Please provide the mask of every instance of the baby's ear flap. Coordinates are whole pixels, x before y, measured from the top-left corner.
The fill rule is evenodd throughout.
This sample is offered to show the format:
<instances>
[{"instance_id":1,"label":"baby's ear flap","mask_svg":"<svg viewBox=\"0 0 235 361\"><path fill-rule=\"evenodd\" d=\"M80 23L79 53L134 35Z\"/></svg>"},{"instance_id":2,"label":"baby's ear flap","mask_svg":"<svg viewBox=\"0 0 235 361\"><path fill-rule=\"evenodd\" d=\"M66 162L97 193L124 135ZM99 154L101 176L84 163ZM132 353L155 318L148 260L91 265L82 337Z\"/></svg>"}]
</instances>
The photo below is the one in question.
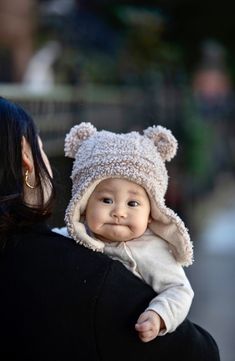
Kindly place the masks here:
<instances>
[{"instance_id":1,"label":"baby's ear flap","mask_svg":"<svg viewBox=\"0 0 235 361\"><path fill-rule=\"evenodd\" d=\"M160 154L162 159L165 161L169 161L175 156L177 151L178 145L177 141L169 129L167 129L161 126L156 126L158 127L152 126L154 127L149 127L145 130L144 131L144 136L145 136L152 140L157 149L158 153Z\"/></svg>"},{"instance_id":2,"label":"baby's ear flap","mask_svg":"<svg viewBox=\"0 0 235 361\"><path fill-rule=\"evenodd\" d=\"M82 123L71 128L70 132L66 135L65 140L64 150L65 152L65 156L72 158L75 158L77 152L83 141L87 139L93 135L97 132L97 130L91 123L87 123L83 122Z\"/></svg>"}]
</instances>

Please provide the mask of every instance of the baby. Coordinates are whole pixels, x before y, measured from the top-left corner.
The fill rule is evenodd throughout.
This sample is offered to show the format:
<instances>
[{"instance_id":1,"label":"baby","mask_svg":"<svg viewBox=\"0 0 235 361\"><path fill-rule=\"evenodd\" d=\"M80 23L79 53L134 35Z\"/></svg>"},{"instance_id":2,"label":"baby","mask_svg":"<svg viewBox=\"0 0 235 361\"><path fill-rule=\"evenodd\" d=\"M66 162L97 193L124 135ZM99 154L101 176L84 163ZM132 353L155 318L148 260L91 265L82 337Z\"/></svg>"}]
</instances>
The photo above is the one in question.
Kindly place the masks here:
<instances>
[{"instance_id":1,"label":"baby","mask_svg":"<svg viewBox=\"0 0 235 361\"><path fill-rule=\"evenodd\" d=\"M167 189L168 179L165 163L173 158L177 149L177 141L169 130L160 126L147 128L142 136L136 132L124 134L117 134L106 131L98 131L89 123L82 123L72 128L65 141L65 154L70 157L75 158L72 174L73 188L72 197L67 209L65 218L68 234L76 241L93 250L103 252L112 258L121 262L132 272L152 287L157 295L139 317L135 326L140 338L144 342L150 341L159 335L174 331L187 315L193 298L193 292L182 266L189 266L192 262L192 245L187 231L181 219L170 209L166 207L164 197Z\"/></svg>"}]
</instances>

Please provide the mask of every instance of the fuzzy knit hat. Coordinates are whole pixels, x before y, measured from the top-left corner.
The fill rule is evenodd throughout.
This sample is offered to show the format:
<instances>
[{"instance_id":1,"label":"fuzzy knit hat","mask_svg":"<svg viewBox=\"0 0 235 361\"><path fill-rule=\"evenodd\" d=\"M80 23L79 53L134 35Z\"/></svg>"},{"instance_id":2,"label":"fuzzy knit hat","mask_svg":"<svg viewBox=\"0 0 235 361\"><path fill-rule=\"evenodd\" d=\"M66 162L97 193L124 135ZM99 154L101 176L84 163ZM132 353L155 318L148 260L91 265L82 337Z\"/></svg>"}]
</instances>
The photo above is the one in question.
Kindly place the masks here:
<instances>
[{"instance_id":1,"label":"fuzzy knit hat","mask_svg":"<svg viewBox=\"0 0 235 361\"><path fill-rule=\"evenodd\" d=\"M109 178L123 178L136 183L145 189L149 197L151 205L151 221L149 228L156 234L168 242L176 260L184 266L191 265L193 256L192 244L187 230L183 222L174 212L165 205L165 195L168 183L168 175L164 161L169 161L175 156L177 149L177 142L170 130L159 126L146 128L142 135L135 131L125 134L117 134L107 131L98 131L91 123L82 123L72 128L65 138L65 155L75 159L71 177L73 183L71 200L66 211L65 220L69 234L76 241L96 251L103 252L104 245L102 241L92 238L86 231L82 216L89 198L96 186L103 180Z\"/></svg>"}]
</instances>

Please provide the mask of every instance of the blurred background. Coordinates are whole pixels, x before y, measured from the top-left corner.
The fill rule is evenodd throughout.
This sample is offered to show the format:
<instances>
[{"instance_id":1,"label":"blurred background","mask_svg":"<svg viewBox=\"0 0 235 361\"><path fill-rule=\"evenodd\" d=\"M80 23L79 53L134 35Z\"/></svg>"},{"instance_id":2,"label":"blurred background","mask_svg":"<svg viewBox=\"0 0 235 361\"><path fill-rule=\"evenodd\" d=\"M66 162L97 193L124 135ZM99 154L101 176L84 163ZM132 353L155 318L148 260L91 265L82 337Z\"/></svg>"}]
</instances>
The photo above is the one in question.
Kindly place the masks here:
<instances>
[{"instance_id":1,"label":"blurred background","mask_svg":"<svg viewBox=\"0 0 235 361\"><path fill-rule=\"evenodd\" d=\"M70 197L70 177L72 161L63 157L63 143L65 135L73 125L83 121L92 123L99 129L104 128L119 132L143 129L154 124L160 124L170 128L179 141L178 155L168 166L170 177L166 203L183 218L190 231L195 249L195 264L186 271L195 290L195 297L189 317L211 332L219 345L222 361L233 361L235 348L233 340L235 329L235 313L233 309L235 290L233 279L235 275L235 187L234 174L235 152L235 104L234 100L235 68L235 24L231 2L187 0L137 1L97 0L0 0L0 94L20 104L33 115L53 166L58 189L58 197L55 212L50 222L52 226L62 226L65 208Z\"/></svg>"}]
</instances>

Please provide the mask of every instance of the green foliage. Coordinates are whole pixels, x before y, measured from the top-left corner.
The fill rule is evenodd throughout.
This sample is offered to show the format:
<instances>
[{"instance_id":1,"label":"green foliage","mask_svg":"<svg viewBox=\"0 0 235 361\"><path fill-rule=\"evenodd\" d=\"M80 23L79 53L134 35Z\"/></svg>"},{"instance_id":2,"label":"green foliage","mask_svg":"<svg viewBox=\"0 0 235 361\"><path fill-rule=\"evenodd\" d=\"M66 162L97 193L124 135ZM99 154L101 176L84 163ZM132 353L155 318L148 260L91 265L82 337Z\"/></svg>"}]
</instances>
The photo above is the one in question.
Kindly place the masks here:
<instances>
[{"instance_id":1,"label":"green foliage","mask_svg":"<svg viewBox=\"0 0 235 361\"><path fill-rule=\"evenodd\" d=\"M89 82L99 83L128 84L133 84L154 83L158 77L158 73L180 66L182 59L182 50L175 44L167 42L163 39L166 26L166 21L159 11L135 6L119 6L113 8L112 19L117 18L113 29L118 31L118 39L116 44L114 44L115 50L113 54L95 49L79 49L81 60L81 73L82 78ZM107 15L104 10L102 14L103 20L109 23ZM110 9L108 13L110 15Z\"/></svg>"}]
</instances>

